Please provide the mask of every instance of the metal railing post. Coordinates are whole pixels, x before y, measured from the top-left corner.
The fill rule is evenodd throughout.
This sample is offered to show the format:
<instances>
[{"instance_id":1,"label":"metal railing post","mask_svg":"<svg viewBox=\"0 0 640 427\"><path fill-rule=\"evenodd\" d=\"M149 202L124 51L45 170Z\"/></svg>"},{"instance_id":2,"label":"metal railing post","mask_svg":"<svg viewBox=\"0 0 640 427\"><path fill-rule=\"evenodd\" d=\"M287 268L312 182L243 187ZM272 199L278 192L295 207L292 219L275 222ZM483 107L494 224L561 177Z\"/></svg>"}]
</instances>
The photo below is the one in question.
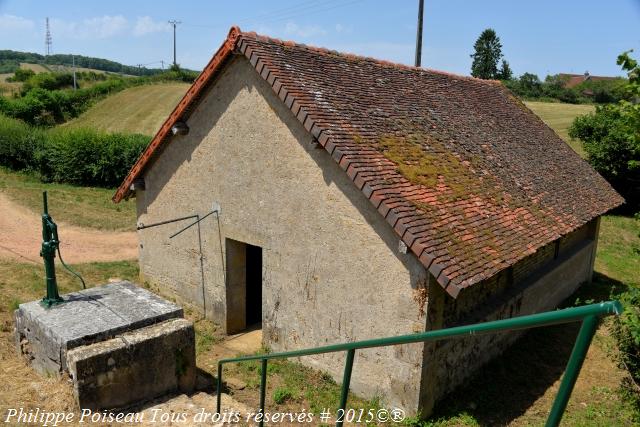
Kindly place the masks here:
<instances>
[{"instance_id":1,"label":"metal railing post","mask_svg":"<svg viewBox=\"0 0 640 427\"><path fill-rule=\"evenodd\" d=\"M264 424L264 411L265 405L266 389L267 367L267 359L261 359L261 379L260 402L260 413L262 414L262 418L260 419L259 426L262 427Z\"/></svg>"},{"instance_id":2,"label":"metal railing post","mask_svg":"<svg viewBox=\"0 0 640 427\"><path fill-rule=\"evenodd\" d=\"M576 381L596 330L598 322L597 316L592 315L585 318L583 321L564 374L561 383L545 427L555 427L559 425Z\"/></svg>"},{"instance_id":3,"label":"metal railing post","mask_svg":"<svg viewBox=\"0 0 640 427\"><path fill-rule=\"evenodd\" d=\"M355 349L349 349L347 353L344 372L342 386L340 402L337 414L335 415L340 416L340 409L342 409L342 415L340 420L336 422L336 426L341 427L343 424L343 420L345 416L345 412L348 395L349 390L353 364L355 353Z\"/></svg>"},{"instance_id":4,"label":"metal railing post","mask_svg":"<svg viewBox=\"0 0 640 427\"><path fill-rule=\"evenodd\" d=\"M217 389L217 413L220 414L221 404L221 400L222 380L222 368L223 364L222 363L218 363L218 368Z\"/></svg>"}]
</instances>

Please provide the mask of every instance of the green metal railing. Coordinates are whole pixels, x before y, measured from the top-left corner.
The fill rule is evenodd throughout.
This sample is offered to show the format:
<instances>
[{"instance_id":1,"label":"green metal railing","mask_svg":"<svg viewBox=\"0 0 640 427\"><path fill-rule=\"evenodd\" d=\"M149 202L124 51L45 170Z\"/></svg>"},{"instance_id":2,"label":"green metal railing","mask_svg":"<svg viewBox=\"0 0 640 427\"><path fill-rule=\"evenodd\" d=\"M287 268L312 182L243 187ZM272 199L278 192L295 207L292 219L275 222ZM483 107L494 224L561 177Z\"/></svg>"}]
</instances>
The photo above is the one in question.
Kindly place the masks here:
<instances>
[{"instance_id":1,"label":"green metal railing","mask_svg":"<svg viewBox=\"0 0 640 427\"><path fill-rule=\"evenodd\" d=\"M346 406L354 358L356 350L361 349L431 341L506 331L526 329L580 321L582 323L555 399L545 426L558 426L562 417L596 329L599 317L622 313L623 308L617 300L601 303L525 316L476 324L407 335L359 341L286 352L221 359L218 363L217 392L217 412L220 414L223 364L261 360L260 413L264 413L267 373L267 361L271 359L282 359L319 354L347 351L339 408L344 413ZM338 421L336 425L341 426L343 421Z\"/></svg>"}]
</instances>

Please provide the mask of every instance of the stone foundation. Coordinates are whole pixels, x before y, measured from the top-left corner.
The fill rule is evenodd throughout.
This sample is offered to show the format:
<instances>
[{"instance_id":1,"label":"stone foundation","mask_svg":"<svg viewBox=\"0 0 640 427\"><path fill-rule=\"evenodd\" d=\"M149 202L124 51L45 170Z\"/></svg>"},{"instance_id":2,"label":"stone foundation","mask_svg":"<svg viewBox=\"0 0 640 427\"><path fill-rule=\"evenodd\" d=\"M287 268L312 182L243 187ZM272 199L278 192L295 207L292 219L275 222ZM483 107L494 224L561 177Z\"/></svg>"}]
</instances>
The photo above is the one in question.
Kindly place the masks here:
<instances>
[{"instance_id":1,"label":"stone foundation","mask_svg":"<svg viewBox=\"0 0 640 427\"><path fill-rule=\"evenodd\" d=\"M80 408L98 410L105 408L121 408L139 400L152 398L176 391L191 393L194 387L196 374L195 363L194 330L192 323L184 319L173 319L151 326L125 333L113 339L85 346L78 347L68 352L67 356L68 370L74 382L74 392Z\"/></svg>"},{"instance_id":2,"label":"stone foundation","mask_svg":"<svg viewBox=\"0 0 640 427\"><path fill-rule=\"evenodd\" d=\"M94 410L119 408L173 391L192 391L195 379L195 337L192 323L183 318L182 308L128 282L117 282L64 295L62 304L47 309L37 301L21 304L15 312L15 334L18 350L38 372L44 375L64 375L68 373L72 377L77 401L80 407Z\"/></svg>"}]
</instances>

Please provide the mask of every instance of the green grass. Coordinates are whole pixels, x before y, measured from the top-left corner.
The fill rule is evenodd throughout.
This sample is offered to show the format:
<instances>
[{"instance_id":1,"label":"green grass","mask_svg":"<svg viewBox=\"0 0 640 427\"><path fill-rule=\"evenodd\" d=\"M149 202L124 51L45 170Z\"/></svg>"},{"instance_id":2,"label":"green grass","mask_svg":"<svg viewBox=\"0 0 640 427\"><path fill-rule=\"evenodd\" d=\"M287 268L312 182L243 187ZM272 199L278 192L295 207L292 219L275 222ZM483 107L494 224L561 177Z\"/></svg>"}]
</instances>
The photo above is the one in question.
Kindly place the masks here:
<instances>
[{"instance_id":1,"label":"green grass","mask_svg":"<svg viewBox=\"0 0 640 427\"><path fill-rule=\"evenodd\" d=\"M110 96L96 104L80 116L64 125L72 127L87 127L112 132L137 133L147 135L154 135L161 125L190 86L186 83L163 83L159 84L145 85L127 89Z\"/></svg>"},{"instance_id":2,"label":"green grass","mask_svg":"<svg viewBox=\"0 0 640 427\"><path fill-rule=\"evenodd\" d=\"M46 294L43 266L29 263L19 263L12 261L0 260L0 313L9 312L16 308L17 304L42 298ZM88 287L106 283L111 278L118 278L123 280L138 281L138 261L103 262L79 264L75 264L70 267L82 275ZM80 290L82 286L78 279L65 272L61 267L57 272L57 280L59 288L61 294Z\"/></svg>"},{"instance_id":3,"label":"green grass","mask_svg":"<svg viewBox=\"0 0 640 427\"><path fill-rule=\"evenodd\" d=\"M640 220L630 217L615 215L607 215L602 218L600 228L600 235L595 266L596 271L613 280L624 284L627 286L640 287L640 255L636 252L640 247Z\"/></svg>"},{"instance_id":4,"label":"green grass","mask_svg":"<svg viewBox=\"0 0 640 427\"><path fill-rule=\"evenodd\" d=\"M285 411L291 408L304 408L318 415L325 408L338 408L342 387L334 381L330 375L287 360L269 360L267 367L268 376L267 385L267 404L271 410ZM257 398L260 385L261 366L259 361L247 361L225 365L225 374L238 378L245 382L251 398ZM349 393L348 406L357 410L362 409L372 409L376 410L381 407L379 399L365 400ZM267 352L264 348L260 353Z\"/></svg>"},{"instance_id":5,"label":"green grass","mask_svg":"<svg viewBox=\"0 0 640 427\"><path fill-rule=\"evenodd\" d=\"M576 116L586 114L596 111L594 105L574 104L556 103L548 102L526 101L525 105L536 114L578 153L583 157L585 154L582 148L580 141L572 140L568 134L568 130Z\"/></svg>"},{"instance_id":6,"label":"green grass","mask_svg":"<svg viewBox=\"0 0 640 427\"><path fill-rule=\"evenodd\" d=\"M19 204L24 206L37 213L42 212L42 191L47 189L49 201L49 211L56 220L70 224L98 229L115 231L134 230L136 222L135 200L123 201L116 205L110 200L115 191L111 189L80 187L62 184L49 184L40 182L38 178L28 174L14 172L0 166L0 191Z\"/></svg>"},{"instance_id":7,"label":"green grass","mask_svg":"<svg viewBox=\"0 0 640 427\"><path fill-rule=\"evenodd\" d=\"M196 341L195 343L196 351L196 355L204 354L212 349L214 345L220 341L221 337L216 334L216 326L211 322L203 319L194 321L194 325Z\"/></svg>"}]
</instances>

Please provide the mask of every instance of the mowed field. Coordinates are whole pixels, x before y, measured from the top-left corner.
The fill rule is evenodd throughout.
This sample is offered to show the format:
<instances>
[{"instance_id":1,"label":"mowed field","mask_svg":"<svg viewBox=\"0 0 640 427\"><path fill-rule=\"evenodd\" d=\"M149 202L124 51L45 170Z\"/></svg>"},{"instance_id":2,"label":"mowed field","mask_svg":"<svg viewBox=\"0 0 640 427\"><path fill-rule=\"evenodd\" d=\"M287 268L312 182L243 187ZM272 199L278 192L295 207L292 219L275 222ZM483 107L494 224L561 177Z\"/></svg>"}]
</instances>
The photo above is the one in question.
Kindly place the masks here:
<instances>
[{"instance_id":1,"label":"mowed field","mask_svg":"<svg viewBox=\"0 0 640 427\"><path fill-rule=\"evenodd\" d=\"M65 124L64 126L75 127L87 127L112 132L138 133L148 135L154 135L163 122L188 89L190 85L186 83L164 83L160 84L146 85L130 88L110 96L99 102L77 118Z\"/></svg>"},{"instance_id":2,"label":"mowed field","mask_svg":"<svg viewBox=\"0 0 640 427\"><path fill-rule=\"evenodd\" d=\"M529 108L545 122L549 126L577 152L584 157L584 151L579 141L572 140L567 133L573 121L577 116L594 112L596 108L592 105L578 104L570 104L547 102L540 102L528 101L524 103Z\"/></svg>"}]
</instances>

